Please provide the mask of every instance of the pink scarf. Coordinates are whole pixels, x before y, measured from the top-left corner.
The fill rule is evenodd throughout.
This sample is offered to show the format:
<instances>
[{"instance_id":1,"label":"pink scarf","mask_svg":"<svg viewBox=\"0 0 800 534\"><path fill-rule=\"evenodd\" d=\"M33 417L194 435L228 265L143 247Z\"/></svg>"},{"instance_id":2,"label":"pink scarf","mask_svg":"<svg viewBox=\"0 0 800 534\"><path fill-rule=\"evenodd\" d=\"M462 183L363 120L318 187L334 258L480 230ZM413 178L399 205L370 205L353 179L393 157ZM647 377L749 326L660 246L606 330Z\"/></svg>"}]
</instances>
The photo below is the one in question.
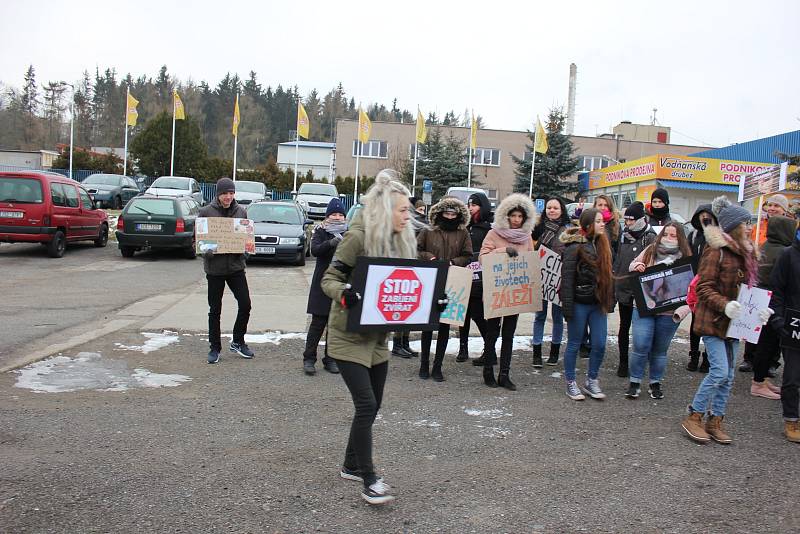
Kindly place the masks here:
<instances>
[{"instance_id":1,"label":"pink scarf","mask_svg":"<svg viewBox=\"0 0 800 534\"><path fill-rule=\"evenodd\" d=\"M494 228L494 231L502 238L511 243L520 245L528 243L531 238L530 232L520 229L508 229Z\"/></svg>"}]
</instances>

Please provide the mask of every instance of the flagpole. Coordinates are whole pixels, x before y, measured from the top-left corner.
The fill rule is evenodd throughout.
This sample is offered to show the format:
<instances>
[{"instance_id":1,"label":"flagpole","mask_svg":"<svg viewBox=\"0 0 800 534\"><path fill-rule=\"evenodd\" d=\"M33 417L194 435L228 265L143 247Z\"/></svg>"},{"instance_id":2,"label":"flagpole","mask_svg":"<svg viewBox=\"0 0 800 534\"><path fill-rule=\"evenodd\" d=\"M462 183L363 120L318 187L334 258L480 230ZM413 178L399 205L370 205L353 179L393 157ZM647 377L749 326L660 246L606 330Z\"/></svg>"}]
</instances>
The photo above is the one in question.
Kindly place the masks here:
<instances>
[{"instance_id":1,"label":"flagpole","mask_svg":"<svg viewBox=\"0 0 800 534\"><path fill-rule=\"evenodd\" d=\"M473 153L471 135L471 125L470 128L470 144L469 157L468 168L467 187L471 187L471 169L472 165Z\"/></svg>"},{"instance_id":2,"label":"flagpole","mask_svg":"<svg viewBox=\"0 0 800 534\"><path fill-rule=\"evenodd\" d=\"M298 168L299 138L299 128L296 130L295 149L294 175L293 193L297 191ZM299 127L299 123L298 126Z\"/></svg>"},{"instance_id":3,"label":"flagpole","mask_svg":"<svg viewBox=\"0 0 800 534\"><path fill-rule=\"evenodd\" d=\"M536 148L537 144L536 143L536 139L538 128L538 115L537 117L537 123L534 129L534 136L532 149L531 170L529 192L529 197L532 197L532 190L534 174L535 160Z\"/></svg>"},{"instance_id":4,"label":"flagpole","mask_svg":"<svg viewBox=\"0 0 800 534\"><path fill-rule=\"evenodd\" d=\"M237 155L238 135L238 131L236 136L234 136L234 144L233 165L233 181L237 180L236 179L236 167Z\"/></svg>"},{"instance_id":5,"label":"flagpole","mask_svg":"<svg viewBox=\"0 0 800 534\"><path fill-rule=\"evenodd\" d=\"M415 148L413 168L412 189L412 197L415 193L415 190L417 170L418 147L419 141L418 143L418 139L415 143Z\"/></svg>"},{"instance_id":6,"label":"flagpole","mask_svg":"<svg viewBox=\"0 0 800 534\"><path fill-rule=\"evenodd\" d=\"M170 172L170 176L174 176L174 159L175 137L175 126L176 122L175 115L175 97L173 93L173 108L172 131L172 140L171 155Z\"/></svg>"},{"instance_id":7,"label":"flagpole","mask_svg":"<svg viewBox=\"0 0 800 534\"><path fill-rule=\"evenodd\" d=\"M361 144L360 140L356 140L357 144L356 167L355 171L354 194L354 204L358 204L358 195L357 197L358 189L359 163L360 160Z\"/></svg>"},{"instance_id":8,"label":"flagpole","mask_svg":"<svg viewBox=\"0 0 800 534\"><path fill-rule=\"evenodd\" d=\"M126 176L127 166L127 156L128 134L128 115L129 111L128 106L130 96L129 91L129 87L126 90L126 98L124 126L125 131L124 142L124 149L123 172L123 176Z\"/></svg>"}]
</instances>

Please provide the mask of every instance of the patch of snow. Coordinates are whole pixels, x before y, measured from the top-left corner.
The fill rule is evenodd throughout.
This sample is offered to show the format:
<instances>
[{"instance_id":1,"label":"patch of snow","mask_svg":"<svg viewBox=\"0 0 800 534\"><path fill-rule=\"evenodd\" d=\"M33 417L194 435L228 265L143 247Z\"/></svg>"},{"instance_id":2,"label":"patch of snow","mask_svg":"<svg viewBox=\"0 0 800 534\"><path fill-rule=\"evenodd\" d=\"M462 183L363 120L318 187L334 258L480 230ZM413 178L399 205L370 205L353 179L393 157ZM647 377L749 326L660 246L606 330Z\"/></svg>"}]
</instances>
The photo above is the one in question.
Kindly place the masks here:
<instances>
[{"instance_id":1,"label":"patch of snow","mask_svg":"<svg viewBox=\"0 0 800 534\"><path fill-rule=\"evenodd\" d=\"M437 428L443 426L439 423L434 421L423 420L418 421L410 423L414 426L423 426L433 428Z\"/></svg>"},{"instance_id":2,"label":"patch of snow","mask_svg":"<svg viewBox=\"0 0 800 534\"><path fill-rule=\"evenodd\" d=\"M483 410L471 408L465 408L464 410L467 415L478 417L493 419L498 419L504 417L510 417L514 414L505 412L503 409L487 409Z\"/></svg>"},{"instance_id":3,"label":"patch of snow","mask_svg":"<svg viewBox=\"0 0 800 534\"><path fill-rule=\"evenodd\" d=\"M290 339L305 339L308 334L300 332L291 332L283 333L280 331L274 331L272 332L266 332L263 334L245 334L245 343L259 344L270 343L276 345L280 345L282 341ZM225 334L224 337L232 338L232 334Z\"/></svg>"},{"instance_id":4,"label":"patch of snow","mask_svg":"<svg viewBox=\"0 0 800 534\"><path fill-rule=\"evenodd\" d=\"M557 371L550 374L550 377L555 378L559 378L562 376L561 372L560 372Z\"/></svg>"},{"instance_id":5,"label":"patch of snow","mask_svg":"<svg viewBox=\"0 0 800 534\"><path fill-rule=\"evenodd\" d=\"M476 425L477 428L481 429L480 432L481 436L487 437L498 438L504 438L508 437L512 432L508 429L497 427L485 427L481 425Z\"/></svg>"},{"instance_id":6,"label":"patch of snow","mask_svg":"<svg viewBox=\"0 0 800 534\"><path fill-rule=\"evenodd\" d=\"M160 333L153 333L143 332L142 334L149 339L142 345L126 345L119 343L114 343L118 348L114 350L123 350L138 351L146 354L163 348L179 341L179 336L177 332L165 330Z\"/></svg>"}]
</instances>

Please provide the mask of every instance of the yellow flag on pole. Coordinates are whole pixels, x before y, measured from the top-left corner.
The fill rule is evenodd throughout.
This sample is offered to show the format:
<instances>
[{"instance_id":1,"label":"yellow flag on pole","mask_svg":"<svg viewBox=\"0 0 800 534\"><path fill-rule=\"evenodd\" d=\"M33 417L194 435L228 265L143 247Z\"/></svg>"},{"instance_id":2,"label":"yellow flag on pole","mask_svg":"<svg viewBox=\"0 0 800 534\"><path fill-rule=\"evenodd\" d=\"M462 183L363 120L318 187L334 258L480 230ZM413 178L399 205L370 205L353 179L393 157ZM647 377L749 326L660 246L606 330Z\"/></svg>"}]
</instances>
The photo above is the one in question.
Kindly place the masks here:
<instances>
[{"instance_id":1,"label":"yellow flag on pole","mask_svg":"<svg viewBox=\"0 0 800 534\"><path fill-rule=\"evenodd\" d=\"M139 101L133 97L130 93L127 93L126 114L126 126L135 126L137 122L138 117L138 113L137 108Z\"/></svg>"},{"instance_id":2,"label":"yellow flag on pole","mask_svg":"<svg viewBox=\"0 0 800 534\"><path fill-rule=\"evenodd\" d=\"M425 143L427 136L427 131L424 118L418 108L418 112L416 128L416 139L418 143Z\"/></svg>"},{"instance_id":3,"label":"yellow flag on pole","mask_svg":"<svg viewBox=\"0 0 800 534\"><path fill-rule=\"evenodd\" d=\"M477 147L477 141L478 123L476 119L475 119L473 114L471 126L471 133L470 146L474 151Z\"/></svg>"},{"instance_id":4,"label":"yellow flag on pole","mask_svg":"<svg viewBox=\"0 0 800 534\"><path fill-rule=\"evenodd\" d=\"M240 122L239 98L238 93L236 96L234 110L232 126L232 133L234 137L238 137L238 129Z\"/></svg>"},{"instance_id":5,"label":"yellow flag on pole","mask_svg":"<svg viewBox=\"0 0 800 534\"><path fill-rule=\"evenodd\" d=\"M358 140L362 143L367 143L369 140L371 132L371 122L367 115L363 110L359 108Z\"/></svg>"},{"instance_id":6,"label":"yellow flag on pole","mask_svg":"<svg viewBox=\"0 0 800 534\"><path fill-rule=\"evenodd\" d=\"M185 113L183 104L178 94L177 90L174 90L173 95L173 107L174 119L179 120L185 120Z\"/></svg>"},{"instance_id":7,"label":"yellow flag on pole","mask_svg":"<svg viewBox=\"0 0 800 534\"><path fill-rule=\"evenodd\" d=\"M544 154L548 151L547 135L540 121L537 116L537 123L535 135L534 150L536 152Z\"/></svg>"},{"instance_id":8,"label":"yellow flag on pole","mask_svg":"<svg viewBox=\"0 0 800 534\"><path fill-rule=\"evenodd\" d=\"M310 123L308 116L304 107L302 103L298 102L297 123L297 133L299 137L303 137L305 139L309 139Z\"/></svg>"}]
</instances>

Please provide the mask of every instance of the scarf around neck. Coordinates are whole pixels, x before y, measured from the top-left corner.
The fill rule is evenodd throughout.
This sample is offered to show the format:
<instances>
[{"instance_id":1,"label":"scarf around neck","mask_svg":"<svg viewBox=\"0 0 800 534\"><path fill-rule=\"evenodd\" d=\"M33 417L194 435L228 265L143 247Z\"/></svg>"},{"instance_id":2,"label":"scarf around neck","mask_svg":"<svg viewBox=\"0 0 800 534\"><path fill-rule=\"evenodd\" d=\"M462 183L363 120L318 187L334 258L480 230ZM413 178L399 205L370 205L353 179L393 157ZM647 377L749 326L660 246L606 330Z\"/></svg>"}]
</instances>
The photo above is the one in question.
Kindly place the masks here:
<instances>
[{"instance_id":1,"label":"scarf around neck","mask_svg":"<svg viewBox=\"0 0 800 534\"><path fill-rule=\"evenodd\" d=\"M494 228L494 231L504 239L511 243L520 245L525 244L532 238L530 232L520 229L508 229Z\"/></svg>"},{"instance_id":2,"label":"scarf around neck","mask_svg":"<svg viewBox=\"0 0 800 534\"><path fill-rule=\"evenodd\" d=\"M346 221L326 221L321 224L324 230L332 234L338 234L340 235L347 231L348 225Z\"/></svg>"},{"instance_id":3,"label":"scarf around neck","mask_svg":"<svg viewBox=\"0 0 800 534\"><path fill-rule=\"evenodd\" d=\"M544 228L541 236L539 240L540 244L551 249L550 245L552 241L557 235L559 230L562 226L559 221L555 221L548 219L544 222Z\"/></svg>"}]
</instances>

